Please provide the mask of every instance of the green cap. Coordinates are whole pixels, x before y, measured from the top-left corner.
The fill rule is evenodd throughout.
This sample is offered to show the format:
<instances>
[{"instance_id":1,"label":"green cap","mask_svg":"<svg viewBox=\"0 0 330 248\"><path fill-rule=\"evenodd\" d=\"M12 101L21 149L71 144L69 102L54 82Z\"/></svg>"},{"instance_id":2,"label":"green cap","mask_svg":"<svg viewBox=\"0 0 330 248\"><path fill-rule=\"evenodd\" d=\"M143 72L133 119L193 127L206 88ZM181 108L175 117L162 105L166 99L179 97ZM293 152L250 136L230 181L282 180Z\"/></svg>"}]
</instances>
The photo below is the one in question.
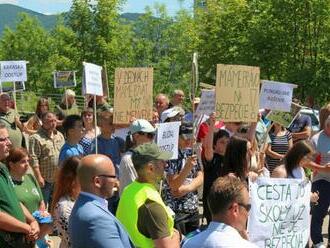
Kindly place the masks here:
<instances>
[{"instance_id":1,"label":"green cap","mask_svg":"<svg viewBox=\"0 0 330 248\"><path fill-rule=\"evenodd\" d=\"M162 151L159 148L156 143L146 143L141 145L140 145L134 149L133 148L132 161L134 165L134 166L137 170L142 166L153 160L170 160L173 154L172 152Z\"/></svg>"}]
</instances>

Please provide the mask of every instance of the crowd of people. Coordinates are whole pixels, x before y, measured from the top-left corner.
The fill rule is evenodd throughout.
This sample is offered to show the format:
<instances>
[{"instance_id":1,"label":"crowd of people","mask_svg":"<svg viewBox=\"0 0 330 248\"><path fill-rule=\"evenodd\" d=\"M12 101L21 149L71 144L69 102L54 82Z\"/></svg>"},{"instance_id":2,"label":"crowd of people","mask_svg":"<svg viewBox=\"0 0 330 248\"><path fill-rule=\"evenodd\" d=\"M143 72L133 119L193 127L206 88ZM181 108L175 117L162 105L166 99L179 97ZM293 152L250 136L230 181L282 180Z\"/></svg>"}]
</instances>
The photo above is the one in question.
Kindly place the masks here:
<instances>
[{"instance_id":1,"label":"crowd of people","mask_svg":"<svg viewBox=\"0 0 330 248\"><path fill-rule=\"evenodd\" d=\"M35 113L26 123L21 123L18 113L13 109L10 96L3 92L0 96L0 247L53 247L49 235L57 234L61 239L60 247L186 247L257 247L249 241L246 228L251 205L248 188L249 181L261 177L307 179L312 181L311 202L311 240L315 248L327 247L323 241L322 226L330 204L330 104L321 109L319 133L312 134L310 117L299 113L289 128L267 120L267 110L260 110L254 123L224 122L212 113L195 130L193 112L184 110L185 93L181 90L175 90L170 98L165 94L158 94L155 98L153 113L150 120L132 118L128 125L117 125L113 123L113 109L104 97L96 97L97 120L94 119L93 100L87 102L84 109L79 110L75 102L75 92L67 89L60 104L51 113L48 98L39 98ZM159 150L156 138L158 123L180 122L177 159L171 159L173 153ZM201 99L195 97L192 104L195 111Z\"/></svg>"}]
</instances>

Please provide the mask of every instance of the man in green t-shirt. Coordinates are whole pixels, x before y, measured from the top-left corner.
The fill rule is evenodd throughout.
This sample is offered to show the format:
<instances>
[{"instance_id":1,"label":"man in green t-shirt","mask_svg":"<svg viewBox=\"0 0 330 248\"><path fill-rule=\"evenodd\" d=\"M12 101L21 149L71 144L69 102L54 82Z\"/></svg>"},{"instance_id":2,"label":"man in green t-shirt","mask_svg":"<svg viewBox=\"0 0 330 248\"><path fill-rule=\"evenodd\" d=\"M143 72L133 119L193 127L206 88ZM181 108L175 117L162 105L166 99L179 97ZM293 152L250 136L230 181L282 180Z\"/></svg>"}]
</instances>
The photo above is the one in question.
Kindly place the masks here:
<instances>
[{"instance_id":1,"label":"man in green t-shirt","mask_svg":"<svg viewBox=\"0 0 330 248\"><path fill-rule=\"evenodd\" d=\"M18 113L13 109L10 108L11 102L10 96L6 93L2 93L1 95L0 93L0 123L3 123L6 127L9 133L10 140L12 144L13 147L21 147L22 145L23 137L22 133L23 127L22 123L20 122Z\"/></svg>"},{"instance_id":2,"label":"man in green t-shirt","mask_svg":"<svg viewBox=\"0 0 330 248\"><path fill-rule=\"evenodd\" d=\"M13 183L9 175L7 167L0 162L0 247L7 247L12 248L23 247L33 247L33 243L38 237L40 230L37 222L23 205L19 202L14 190ZM0 161L4 161L9 154L9 148L11 144L6 126L0 122Z\"/></svg>"}]
</instances>

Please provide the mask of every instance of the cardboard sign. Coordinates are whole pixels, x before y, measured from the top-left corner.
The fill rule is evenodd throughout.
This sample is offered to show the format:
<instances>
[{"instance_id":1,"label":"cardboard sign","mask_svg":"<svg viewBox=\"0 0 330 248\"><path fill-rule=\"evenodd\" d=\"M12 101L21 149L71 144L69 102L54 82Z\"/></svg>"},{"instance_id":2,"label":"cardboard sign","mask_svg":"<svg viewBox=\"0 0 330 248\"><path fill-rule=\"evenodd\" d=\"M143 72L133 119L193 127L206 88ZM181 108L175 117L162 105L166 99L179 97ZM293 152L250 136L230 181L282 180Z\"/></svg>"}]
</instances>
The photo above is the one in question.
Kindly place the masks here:
<instances>
[{"instance_id":1,"label":"cardboard sign","mask_svg":"<svg viewBox=\"0 0 330 248\"><path fill-rule=\"evenodd\" d=\"M308 241L310 230L310 203L311 183L304 180L268 178L259 178L254 182L249 183L250 187L251 209L249 217L248 225L249 241L261 248L279 247L277 248L298 247L304 248Z\"/></svg>"},{"instance_id":2,"label":"cardboard sign","mask_svg":"<svg viewBox=\"0 0 330 248\"><path fill-rule=\"evenodd\" d=\"M298 113L302 107L294 103L291 103L291 111L289 112L274 111L270 111L266 117L267 119L280 124L284 127L286 127L288 128L297 116Z\"/></svg>"},{"instance_id":3,"label":"cardboard sign","mask_svg":"<svg viewBox=\"0 0 330 248\"><path fill-rule=\"evenodd\" d=\"M118 68L115 70L114 103L114 124L128 124L131 118L134 117L138 119L142 119L151 120L152 116L153 96L153 68Z\"/></svg>"},{"instance_id":4,"label":"cardboard sign","mask_svg":"<svg viewBox=\"0 0 330 248\"><path fill-rule=\"evenodd\" d=\"M19 81L15 82L2 82L0 86L0 91L3 92L11 92L24 91L25 89L25 82L23 81Z\"/></svg>"},{"instance_id":5,"label":"cardboard sign","mask_svg":"<svg viewBox=\"0 0 330 248\"><path fill-rule=\"evenodd\" d=\"M53 75L54 75L54 88L75 87L76 86L76 82L75 71L55 71Z\"/></svg>"},{"instance_id":6,"label":"cardboard sign","mask_svg":"<svg viewBox=\"0 0 330 248\"><path fill-rule=\"evenodd\" d=\"M216 90L216 112L218 118L228 122L257 122L257 115L259 107L259 95L260 75L260 71L259 67L255 67L238 65L230 65L218 64L217 67Z\"/></svg>"},{"instance_id":7,"label":"cardboard sign","mask_svg":"<svg viewBox=\"0 0 330 248\"><path fill-rule=\"evenodd\" d=\"M0 61L0 81L3 82L10 82L23 81L23 82L27 81L26 61Z\"/></svg>"},{"instance_id":8,"label":"cardboard sign","mask_svg":"<svg viewBox=\"0 0 330 248\"><path fill-rule=\"evenodd\" d=\"M292 84L269 81L263 80L260 95L260 108L262 108L281 111L286 112L290 112L292 99L293 89L297 86L293 84Z\"/></svg>"},{"instance_id":9,"label":"cardboard sign","mask_svg":"<svg viewBox=\"0 0 330 248\"><path fill-rule=\"evenodd\" d=\"M163 151L166 151L174 153L171 159L177 159L178 157L178 146L179 132L179 128L181 124L181 122L170 122L166 123L161 123L158 125L157 134L157 144L159 148Z\"/></svg>"},{"instance_id":10,"label":"cardboard sign","mask_svg":"<svg viewBox=\"0 0 330 248\"><path fill-rule=\"evenodd\" d=\"M83 76L84 78L83 83L83 90L84 94L90 94L92 95L103 96L102 74L102 67L94 64L83 62L84 68L84 72Z\"/></svg>"}]
</instances>

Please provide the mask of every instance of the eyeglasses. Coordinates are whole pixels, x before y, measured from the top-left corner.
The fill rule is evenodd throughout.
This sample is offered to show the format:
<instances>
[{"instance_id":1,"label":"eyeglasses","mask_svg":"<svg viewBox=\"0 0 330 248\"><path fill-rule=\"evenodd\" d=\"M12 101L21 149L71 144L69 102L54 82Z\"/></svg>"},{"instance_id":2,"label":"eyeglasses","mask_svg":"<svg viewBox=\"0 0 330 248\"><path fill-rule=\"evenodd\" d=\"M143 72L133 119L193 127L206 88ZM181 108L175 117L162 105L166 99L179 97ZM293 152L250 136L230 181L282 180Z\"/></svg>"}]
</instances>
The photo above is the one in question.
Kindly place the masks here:
<instances>
[{"instance_id":1,"label":"eyeglasses","mask_svg":"<svg viewBox=\"0 0 330 248\"><path fill-rule=\"evenodd\" d=\"M0 137L0 142L4 142L9 140L9 137L2 137L1 139Z\"/></svg>"},{"instance_id":2,"label":"eyeglasses","mask_svg":"<svg viewBox=\"0 0 330 248\"><path fill-rule=\"evenodd\" d=\"M247 212L249 212L251 208L251 204L249 203L250 204L237 203L238 205L243 207Z\"/></svg>"},{"instance_id":3,"label":"eyeglasses","mask_svg":"<svg viewBox=\"0 0 330 248\"><path fill-rule=\"evenodd\" d=\"M103 177L116 179L118 177L115 175L110 175L100 174L102 175L97 175L97 177Z\"/></svg>"}]
</instances>

